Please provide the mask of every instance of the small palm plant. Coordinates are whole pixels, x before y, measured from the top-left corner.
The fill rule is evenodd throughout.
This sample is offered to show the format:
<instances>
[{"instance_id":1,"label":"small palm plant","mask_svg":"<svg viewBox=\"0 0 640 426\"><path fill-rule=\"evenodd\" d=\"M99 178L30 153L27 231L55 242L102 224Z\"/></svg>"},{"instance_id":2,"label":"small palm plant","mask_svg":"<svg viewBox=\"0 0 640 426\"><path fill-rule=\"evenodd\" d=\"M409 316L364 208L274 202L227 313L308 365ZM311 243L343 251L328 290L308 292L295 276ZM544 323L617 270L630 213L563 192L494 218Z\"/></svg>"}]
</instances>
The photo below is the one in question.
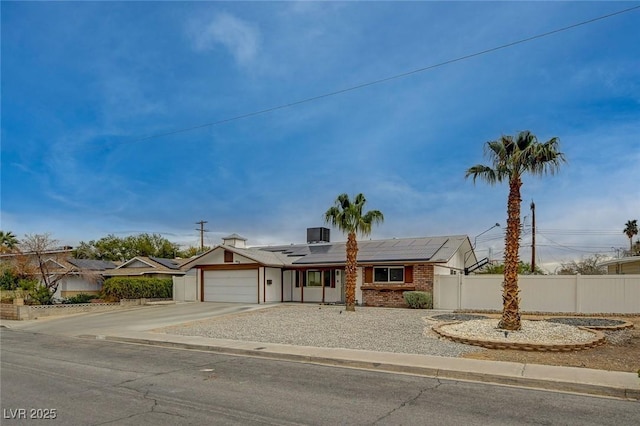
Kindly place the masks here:
<instances>
[{"instance_id":1,"label":"small palm plant","mask_svg":"<svg viewBox=\"0 0 640 426\"><path fill-rule=\"evenodd\" d=\"M377 210L373 210L363 213L363 209L366 202L364 195L359 193L352 202L347 194L340 194L335 201L335 205L330 208L324 214L325 222L330 224L347 234L348 238L346 246L345 281L345 293L346 311L355 311L355 292L357 277L357 258L358 248L356 234L367 236L371 234L372 226L374 224L382 223L384 219L383 214Z\"/></svg>"},{"instance_id":2,"label":"small palm plant","mask_svg":"<svg viewBox=\"0 0 640 426\"><path fill-rule=\"evenodd\" d=\"M630 253L629 251L630 256L633 255L633 237L639 233L638 227L637 220L630 220L625 224L625 228L623 231L629 239L630 241Z\"/></svg>"},{"instance_id":3,"label":"small palm plant","mask_svg":"<svg viewBox=\"0 0 640 426\"><path fill-rule=\"evenodd\" d=\"M15 235L10 231L6 232L4 231L0 231L0 253L10 252L14 252L19 245L19 241Z\"/></svg>"},{"instance_id":4,"label":"small palm plant","mask_svg":"<svg viewBox=\"0 0 640 426\"><path fill-rule=\"evenodd\" d=\"M537 137L528 131L524 131L515 136L502 136L497 140L486 142L485 153L492 165L475 165L467 170L465 177L473 177L474 184L478 177L492 185L506 181L509 185L509 192L507 208L508 213L505 246L503 297L503 307L502 318L498 325L499 328L507 330L519 330L521 326L519 308L518 269L519 261L520 217L522 176L526 173L538 176L556 173L561 163L565 162L564 154L558 151L559 140L555 137L544 143L538 142Z\"/></svg>"}]
</instances>

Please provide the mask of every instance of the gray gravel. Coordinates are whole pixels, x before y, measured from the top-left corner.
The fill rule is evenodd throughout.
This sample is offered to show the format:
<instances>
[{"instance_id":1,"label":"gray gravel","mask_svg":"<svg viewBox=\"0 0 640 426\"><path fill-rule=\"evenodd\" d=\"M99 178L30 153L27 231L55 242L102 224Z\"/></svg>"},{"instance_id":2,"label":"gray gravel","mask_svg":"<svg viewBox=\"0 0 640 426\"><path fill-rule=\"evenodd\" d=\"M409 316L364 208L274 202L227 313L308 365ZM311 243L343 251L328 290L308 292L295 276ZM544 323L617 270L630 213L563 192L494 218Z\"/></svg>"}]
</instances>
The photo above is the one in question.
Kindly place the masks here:
<instances>
[{"instance_id":1,"label":"gray gravel","mask_svg":"<svg viewBox=\"0 0 640 426\"><path fill-rule=\"evenodd\" d=\"M343 306L311 305L280 305L269 308L169 327L157 331L173 334L192 336L306 346L355 349L455 357L482 349L457 343L441 338L431 331L431 326L437 322L427 317L437 312L426 310L357 307L355 312L345 312Z\"/></svg>"},{"instance_id":2,"label":"gray gravel","mask_svg":"<svg viewBox=\"0 0 640 426\"><path fill-rule=\"evenodd\" d=\"M603 318L581 317L561 317L557 318L551 318L544 320L550 322L564 324L576 326L591 327L605 327L618 326L626 323L625 321L612 319Z\"/></svg>"}]
</instances>

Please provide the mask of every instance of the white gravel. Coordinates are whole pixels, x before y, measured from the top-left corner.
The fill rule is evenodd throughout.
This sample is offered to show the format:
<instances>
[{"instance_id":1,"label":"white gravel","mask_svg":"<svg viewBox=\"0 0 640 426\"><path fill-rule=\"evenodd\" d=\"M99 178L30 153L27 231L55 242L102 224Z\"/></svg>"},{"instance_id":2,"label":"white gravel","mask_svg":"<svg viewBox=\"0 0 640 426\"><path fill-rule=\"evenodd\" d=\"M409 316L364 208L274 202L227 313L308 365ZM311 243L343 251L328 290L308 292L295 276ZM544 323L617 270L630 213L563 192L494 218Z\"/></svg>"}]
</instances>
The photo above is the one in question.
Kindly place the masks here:
<instances>
[{"instance_id":1,"label":"white gravel","mask_svg":"<svg viewBox=\"0 0 640 426\"><path fill-rule=\"evenodd\" d=\"M441 330L449 334L457 337L470 338L480 338L484 340L505 341L520 343L568 344L575 344L588 342L594 339L594 333L580 329L574 326L544 321L537 321L521 320L521 330L515 331L508 331L505 336L505 331L497 328L499 319L484 319L467 321L461 323L442 326Z\"/></svg>"},{"instance_id":2,"label":"white gravel","mask_svg":"<svg viewBox=\"0 0 640 426\"><path fill-rule=\"evenodd\" d=\"M357 307L355 312L345 312L343 306L314 305L281 305L244 313L198 321L156 330L171 334L272 343L319 347L342 348L456 357L465 353L476 352L481 348L453 342L438 336L430 329L436 322L427 318L435 311L405 309Z\"/></svg>"}]
</instances>

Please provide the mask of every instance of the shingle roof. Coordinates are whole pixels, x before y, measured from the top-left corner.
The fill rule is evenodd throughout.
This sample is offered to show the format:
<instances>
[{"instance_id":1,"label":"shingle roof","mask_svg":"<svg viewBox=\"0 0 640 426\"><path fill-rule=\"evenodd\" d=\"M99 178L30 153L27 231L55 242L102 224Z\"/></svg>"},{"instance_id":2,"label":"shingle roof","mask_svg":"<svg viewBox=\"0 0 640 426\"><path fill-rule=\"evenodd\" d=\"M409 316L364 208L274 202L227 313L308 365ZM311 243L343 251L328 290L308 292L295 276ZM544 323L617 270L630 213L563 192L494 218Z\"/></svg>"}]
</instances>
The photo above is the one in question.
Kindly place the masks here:
<instances>
[{"instance_id":1,"label":"shingle roof","mask_svg":"<svg viewBox=\"0 0 640 426\"><path fill-rule=\"evenodd\" d=\"M267 251L251 248L239 248L222 245L225 249L233 251L238 254L245 257L267 266L284 266L291 265L292 259L283 253L277 252Z\"/></svg>"},{"instance_id":2,"label":"shingle roof","mask_svg":"<svg viewBox=\"0 0 640 426\"><path fill-rule=\"evenodd\" d=\"M162 258L152 257L151 256L148 258L170 269L180 269L181 264L178 260Z\"/></svg>"},{"instance_id":3,"label":"shingle roof","mask_svg":"<svg viewBox=\"0 0 640 426\"><path fill-rule=\"evenodd\" d=\"M372 263L412 261L448 262L463 242L469 238L465 235L377 240L358 241L358 263ZM346 242L336 243L302 244L296 245L263 247L249 249L257 251L265 251L282 254L289 257L291 265L326 264L340 264L345 262Z\"/></svg>"},{"instance_id":4,"label":"shingle roof","mask_svg":"<svg viewBox=\"0 0 640 426\"><path fill-rule=\"evenodd\" d=\"M116 268L117 265L110 261L98 260L89 259L85 259L67 258L67 262L76 267L83 270L104 271L102 270L112 269Z\"/></svg>"}]
</instances>

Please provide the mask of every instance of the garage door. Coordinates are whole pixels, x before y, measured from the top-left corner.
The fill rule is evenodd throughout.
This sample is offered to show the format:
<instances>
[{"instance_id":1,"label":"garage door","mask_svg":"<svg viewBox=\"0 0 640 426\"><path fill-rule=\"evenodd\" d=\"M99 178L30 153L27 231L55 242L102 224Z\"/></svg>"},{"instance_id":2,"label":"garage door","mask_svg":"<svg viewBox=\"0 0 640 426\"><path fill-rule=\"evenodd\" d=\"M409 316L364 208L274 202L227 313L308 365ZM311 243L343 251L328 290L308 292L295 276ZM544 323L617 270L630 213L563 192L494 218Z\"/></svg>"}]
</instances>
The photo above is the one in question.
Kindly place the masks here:
<instances>
[{"instance_id":1,"label":"garage door","mask_svg":"<svg viewBox=\"0 0 640 426\"><path fill-rule=\"evenodd\" d=\"M257 269L250 269L246 270L204 271L204 301L229 302L254 303L258 303L258 273Z\"/></svg>"}]
</instances>

